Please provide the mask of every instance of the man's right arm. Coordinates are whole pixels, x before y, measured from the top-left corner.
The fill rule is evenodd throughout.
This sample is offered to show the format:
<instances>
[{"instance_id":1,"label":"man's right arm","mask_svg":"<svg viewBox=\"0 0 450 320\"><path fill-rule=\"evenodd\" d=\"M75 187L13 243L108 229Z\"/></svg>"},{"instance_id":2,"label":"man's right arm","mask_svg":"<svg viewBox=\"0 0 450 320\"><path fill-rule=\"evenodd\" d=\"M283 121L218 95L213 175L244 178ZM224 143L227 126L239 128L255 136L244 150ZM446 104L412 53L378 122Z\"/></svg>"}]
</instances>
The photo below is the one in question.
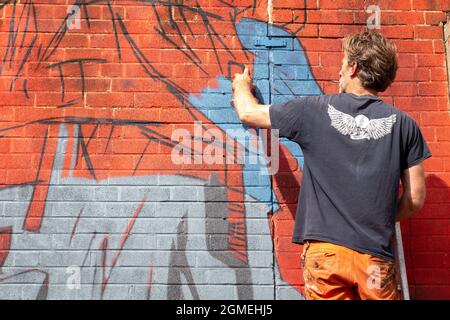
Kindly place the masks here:
<instances>
[{"instance_id":1,"label":"man's right arm","mask_svg":"<svg viewBox=\"0 0 450 320\"><path fill-rule=\"evenodd\" d=\"M398 206L396 220L399 221L411 217L415 213L420 210L421 210L424 204L426 193L425 178L423 162L420 163L404 170L402 174L401 178L403 189L403 193L399 201Z\"/></svg>"}]
</instances>

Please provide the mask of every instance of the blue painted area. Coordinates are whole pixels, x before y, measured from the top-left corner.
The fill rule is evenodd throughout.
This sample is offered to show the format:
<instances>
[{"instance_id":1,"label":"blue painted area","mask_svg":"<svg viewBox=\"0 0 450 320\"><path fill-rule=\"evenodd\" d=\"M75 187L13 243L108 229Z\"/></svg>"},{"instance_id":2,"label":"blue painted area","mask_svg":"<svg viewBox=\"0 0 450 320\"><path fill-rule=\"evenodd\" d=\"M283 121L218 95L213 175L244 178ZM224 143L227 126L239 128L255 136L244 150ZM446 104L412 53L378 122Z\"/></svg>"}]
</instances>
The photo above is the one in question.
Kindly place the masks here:
<instances>
[{"instance_id":1,"label":"blue painted area","mask_svg":"<svg viewBox=\"0 0 450 320\"><path fill-rule=\"evenodd\" d=\"M254 63L253 79L257 86L263 103L282 103L297 97L322 94L322 92L311 72L304 49L299 40L292 34L276 26L270 26L265 22L245 18L241 20L236 26L239 38L243 47L255 54ZM215 88L207 88L199 95L190 95L190 102L201 112L233 138L239 138L231 129L249 129L240 123L238 116L231 104L231 80L221 76L218 79L219 86ZM263 153L259 150L249 150L257 155L252 156L248 152L244 156L244 181L246 193L262 202L271 203L274 211L278 210L279 204L271 189L271 181L263 161ZM271 35L275 35L279 38L286 40L287 47L267 48L255 45L255 38L268 38L269 30ZM300 167L303 167L304 160L302 150L297 144L286 139L279 139L296 159ZM256 157L258 161L257 165L249 162L252 157ZM261 138L258 144L262 145Z\"/></svg>"}]
</instances>

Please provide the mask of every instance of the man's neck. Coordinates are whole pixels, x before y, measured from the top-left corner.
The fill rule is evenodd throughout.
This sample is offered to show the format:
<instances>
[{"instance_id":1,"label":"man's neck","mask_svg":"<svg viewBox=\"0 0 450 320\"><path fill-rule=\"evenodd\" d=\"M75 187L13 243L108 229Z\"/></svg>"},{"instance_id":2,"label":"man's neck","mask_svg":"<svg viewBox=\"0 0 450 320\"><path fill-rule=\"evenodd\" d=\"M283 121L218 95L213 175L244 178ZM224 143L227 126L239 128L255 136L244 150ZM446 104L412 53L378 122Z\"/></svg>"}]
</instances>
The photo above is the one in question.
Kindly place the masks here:
<instances>
[{"instance_id":1,"label":"man's neck","mask_svg":"<svg viewBox=\"0 0 450 320\"><path fill-rule=\"evenodd\" d=\"M370 95L377 96L378 94L378 92L374 90L365 88L359 85L349 85L346 91L348 93L352 93L359 96Z\"/></svg>"}]
</instances>

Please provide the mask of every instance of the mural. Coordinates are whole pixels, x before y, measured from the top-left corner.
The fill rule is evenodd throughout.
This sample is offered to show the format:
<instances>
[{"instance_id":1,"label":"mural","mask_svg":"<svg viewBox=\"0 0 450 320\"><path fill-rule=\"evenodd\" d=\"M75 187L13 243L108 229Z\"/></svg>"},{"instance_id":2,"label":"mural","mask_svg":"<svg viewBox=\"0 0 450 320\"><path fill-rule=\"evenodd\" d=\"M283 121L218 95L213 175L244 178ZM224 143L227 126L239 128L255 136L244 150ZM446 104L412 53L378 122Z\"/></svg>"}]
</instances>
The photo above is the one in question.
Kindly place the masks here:
<instances>
[{"instance_id":1,"label":"mural","mask_svg":"<svg viewBox=\"0 0 450 320\"><path fill-rule=\"evenodd\" d=\"M233 1L147 0L138 1L78 0L71 6L28 0L0 1L2 16L0 28L0 214L0 298L59 299L303 299L300 260L301 246L290 244L303 162L302 151L296 144L280 139L280 170L273 176L268 174L267 159L268 143L264 132L251 130L241 124L231 104L231 77L246 65L250 66L260 100L265 103L279 103L298 96L322 94L298 34L305 28L308 16L306 1L298 1L304 6L284 25L267 23L267 2L258 0ZM173 149L181 143L172 135L178 130L186 131L196 147L191 150L191 164L175 164L171 157ZM212 145L223 155L243 162L221 164L196 161ZM242 131L251 139L248 145L240 141Z\"/></svg>"},{"instance_id":2,"label":"mural","mask_svg":"<svg viewBox=\"0 0 450 320\"><path fill-rule=\"evenodd\" d=\"M241 298L275 298L275 282L296 288L289 291L291 298L299 295L299 271L289 264L274 260L271 252L279 247L270 240L276 239L277 221L271 214L291 221L294 207L278 204L284 193L298 193L298 175L291 178L295 188L278 186L278 180L262 173L264 166L249 163L250 156L265 157L261 137L256 136L257 145L249 148L238 144L235 150L228 150L225 141L207 136L212 128L224 131L241 126L231 104L231 73L245 63L251 64L262 100L272 102L293 97L295 92L321 93L309 70L303 49L293 33L258 20L241 18L246 11L255 15L259 3L253 1L248 7L239 8L230 2L217 1L223 5L219 14L203 8L200 2L188 6L184 1L148 1L138 9L149 14L143 22L149 30L148 39L134 35L144 24L134 24L123 17L123 6L106 1L78 1L73 4L81 9L81 31L91 35L113 33L116 50L112 52L80 48L70 49L71 41L84 41L81 37L70 39L71 32L81 32L69 29L75 10L60 19L56 32L48 33L40 24L41 7L31 0L20 6L15 0L2 3L9 20L2 28L8 31L3 54L1 73L9 92L2 101L15 101L20 107L12 108L6 103L4 109L15 120L1 126L1 140L13 146L17 153L2 156L7 163L16 162L19 166L12 166L0 191L5 210L1 225L1 297L106 299L111 298ZM201 150L193 150L193 157L211 143L224 148L224 153L245 157L244 165L174 165L169 157L176 142L170 133L179 128L190 130L193 139L201 139ZM302 163L301 151L285 141L281 149L285 161ZM117 68L125 68L130 80L113 79ZM283 40L285 45L271 48L269 32ZM99 25L94 16L100 7L109 24ZM183 72L195 72L201 81L183 81ZM120 98L109 90L105 79L112 79L113 90L125 92ZM164 62L184 61L168 72ZM67 280L76 276L80 278L78 291ZM200 135L193 131L193 122L200 123ZM226 38L237 34L238 45ZM110 99L114 99L111 105L101 106ZM203 41L209 50L200 50ZM226 139L238 139L225 133Z\"/></svg>"}]
</instances>

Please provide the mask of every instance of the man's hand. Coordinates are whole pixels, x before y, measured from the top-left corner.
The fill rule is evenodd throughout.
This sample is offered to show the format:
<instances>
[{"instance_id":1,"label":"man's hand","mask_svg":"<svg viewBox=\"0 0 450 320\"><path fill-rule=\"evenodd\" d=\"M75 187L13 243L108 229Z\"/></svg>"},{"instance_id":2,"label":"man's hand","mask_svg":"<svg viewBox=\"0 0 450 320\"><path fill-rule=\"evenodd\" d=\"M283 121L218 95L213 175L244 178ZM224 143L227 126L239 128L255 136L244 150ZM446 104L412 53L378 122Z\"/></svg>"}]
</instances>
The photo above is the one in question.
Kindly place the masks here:
<instances>
[{"instance_id":1,"label":"man's hand","mask_svg":"<svg viewBox=\"0 0 450 320\"><path fill-rule=\"evenodd\" d=\"M426 194L425 175L423 161L403 171L401 178L403 190L403 193L398 203L398 206L396 220L399 221L411 217L413 214L422 209L425 200Z\"/></svg>"},{"instance_id":2,"label":"man's hand","mask_svg":"<svg viewBox=\"0 0 450 320\"><path fill-rule=\"evenodd\" d=\"M234 78L232 85L233 93L233 104L237 112L240 119L243 123L253 127L270 128L271 126L269 112L269 105L260 105L253 93L255 87L252 82L248 68L246 66L244 72L241 74L237 73Z\"/></svg>"},{"instance_id":3,"label":"man's hand","mask_svg":"<svg viewBox=\"0 0 450 320\"><path fill-rule=\"evenodd\" d=\"M250 73L247 67L245 67L244 71L242 74L238 73L235 74L234 79L232 85L233 92L237 90L247 90L252 91L255 87L251 80Z\"/></svg>"}]
</instances>

